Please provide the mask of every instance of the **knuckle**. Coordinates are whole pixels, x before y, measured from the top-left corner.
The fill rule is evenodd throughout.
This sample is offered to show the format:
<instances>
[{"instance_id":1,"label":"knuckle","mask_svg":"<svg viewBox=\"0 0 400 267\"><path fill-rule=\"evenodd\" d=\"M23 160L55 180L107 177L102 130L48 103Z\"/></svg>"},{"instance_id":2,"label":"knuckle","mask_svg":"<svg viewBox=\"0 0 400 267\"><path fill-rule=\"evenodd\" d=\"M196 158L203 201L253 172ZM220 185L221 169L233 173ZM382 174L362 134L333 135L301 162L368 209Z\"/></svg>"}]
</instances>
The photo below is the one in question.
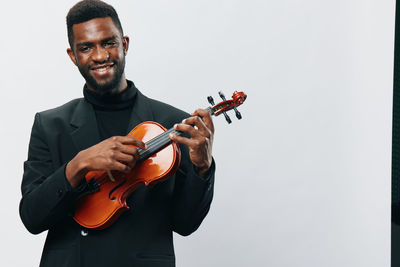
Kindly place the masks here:
<instances>
[{"instance_id":1,"label":"knuckle","mask_svg":"<svg viewBox=\"0 0 400 267\"><path fill-rule=\"evenodd\" d=\"M113 163L113 160L109 158L106 160L106 166L111 167Z\"/></svg>"},{"instance_id":2,"label":"knuckle","mask_svg":"<svg viewBox=\"0 0 400 267\"><path fill-rule=\"evenodd\" d=\"M201 137L200 142L201 145L205 144L207 142L207 138L205 137Z\"/></svg>"},{"instance_id":3,"label":"knuckle","mask_svg":"<svg viewBox=\"0 0 400 267\"><path fill-rule=\"evenodd\" d=\"M201 140L197 139L196 139L194 143L195 148L196 147L199 147L201 144Z\"/></svg>"}]
</instances>

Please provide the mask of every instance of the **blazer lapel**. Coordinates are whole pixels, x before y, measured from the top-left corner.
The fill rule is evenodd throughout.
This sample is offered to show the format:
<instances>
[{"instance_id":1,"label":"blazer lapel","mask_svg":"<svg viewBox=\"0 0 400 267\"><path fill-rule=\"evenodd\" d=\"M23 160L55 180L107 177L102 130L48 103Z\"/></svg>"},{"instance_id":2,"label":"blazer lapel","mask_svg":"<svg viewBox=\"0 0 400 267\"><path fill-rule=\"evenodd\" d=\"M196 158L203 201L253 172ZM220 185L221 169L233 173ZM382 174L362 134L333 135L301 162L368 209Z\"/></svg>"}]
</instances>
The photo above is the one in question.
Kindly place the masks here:
<instances>
[{"instance_id":1,"label":"blazer lapel","mask_svg":"<svg viewBox=\"0 0 400 267\"><path fill-rule=\"evenodd\" d=\"M74 143L79 152L100 142L100 140L96 118L93 108L85 99L81 99L76 108L72 116L70 123L72 126L77 128L70 134Z\"/></svg>"},{"instance_id":2,"label":"blazer lapel","mask_svg":"<svg viewBox=\"0 0 400 267\"><path fill-rule=\"evenodd\" d=\"M71 134L72 139L78 151L81 151L96 144L100 142L100 137L97 124L95 113L93 109L92 105L85 100L81 99L76 108L71 118L70 124L76 128ZM142 122L147 121L154 121L154 117L147 97L145 96L138 90L134 101L126 134L127 134L135 127Z\"/></svg>"},{"instance_id":3,"label":"blazer lapel","mask_svg":"<svg viewBox=\"0 0 400 267\"><path fill-rule=\"evenodd\" d=\"M130 118L128 125L127 134L135 127L142 122L147 121L154 121L154 117L152 112L148 98L142 94L139 90L137 90L137 94L134 100L133 106Z\"/></svg>"}]
</instances>

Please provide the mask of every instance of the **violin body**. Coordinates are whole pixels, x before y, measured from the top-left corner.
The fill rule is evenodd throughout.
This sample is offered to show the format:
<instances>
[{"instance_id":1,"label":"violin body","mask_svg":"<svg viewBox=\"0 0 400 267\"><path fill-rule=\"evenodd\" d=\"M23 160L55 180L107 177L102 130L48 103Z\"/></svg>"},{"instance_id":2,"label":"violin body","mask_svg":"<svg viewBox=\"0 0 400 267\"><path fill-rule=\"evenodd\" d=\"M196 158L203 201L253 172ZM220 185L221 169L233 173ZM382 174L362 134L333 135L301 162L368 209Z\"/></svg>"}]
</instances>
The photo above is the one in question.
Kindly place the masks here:
<instances>
[{"instance_id":1,"label":"violin body","mask_svg":"<svg viewBox=\"0 0 400 267\"><path fill-rule=\"evenodd\" d=\"M81 198L78 202L74 216L74 220L84 227L92 229L103 229L109 226L125 211L130 209L126 202L127 197L137 188L144 184L147 186L163 181L175 173L179 166L181 157L179 146L175 143L170 143L161 150L149 157L138 163L130 173L125 173L117 171L112 171L112 176L115 181L112 181L106 171L91 171L86 174L85 178L88 183L98 183L98 190ZM143 141L145 143L166 131L164 127L155 122L143 122L134 128L128 135Z\"/></svg>"}]
</instances>

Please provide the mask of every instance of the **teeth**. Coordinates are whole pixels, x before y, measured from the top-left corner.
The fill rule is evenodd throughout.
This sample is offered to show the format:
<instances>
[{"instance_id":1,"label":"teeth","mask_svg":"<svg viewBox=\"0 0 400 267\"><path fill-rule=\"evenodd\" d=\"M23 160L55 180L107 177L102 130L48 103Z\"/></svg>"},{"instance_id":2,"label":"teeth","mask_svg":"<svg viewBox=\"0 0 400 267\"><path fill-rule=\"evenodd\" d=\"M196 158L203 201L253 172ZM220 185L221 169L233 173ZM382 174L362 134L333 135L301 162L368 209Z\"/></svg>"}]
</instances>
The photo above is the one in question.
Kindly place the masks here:
<instances>
[{"instance_id":1,"label":"teeth","mask_svg":"<svg viewBox=\"0 0 400 267\"><path fill-rule=\"evenodd\" d=\"M104 71L112 66L104 66L106 67L96 68L93 70L97 71Z\"/></svg>"}]
</instances>

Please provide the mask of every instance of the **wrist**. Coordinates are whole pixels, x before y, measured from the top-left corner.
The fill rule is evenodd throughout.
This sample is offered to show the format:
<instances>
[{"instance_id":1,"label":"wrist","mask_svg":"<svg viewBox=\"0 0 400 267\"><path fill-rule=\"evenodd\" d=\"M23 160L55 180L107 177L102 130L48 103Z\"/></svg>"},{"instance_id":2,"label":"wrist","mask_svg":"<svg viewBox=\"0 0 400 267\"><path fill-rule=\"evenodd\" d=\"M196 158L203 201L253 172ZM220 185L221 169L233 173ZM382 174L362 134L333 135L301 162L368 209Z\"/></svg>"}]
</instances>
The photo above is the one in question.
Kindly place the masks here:
<instances>
[{"instance_id":1,"label":"wrist","mask_svg":"<svg viewBox=\"0 0 400 267\"><path fill-rule=\"evenodd\" d=\"M88 171L84 162L84 161L80 160L80 156L81 152L79 152L71 161L67 163L65 170L65 175L71 186L74 188L79 185L79 183L83 180L85 176Z\"/></svg>"},{"instance_id":2,"label":"wrist","mask_svg":"<svg viewBox=\"0 0 400 267\"><path fill-rule=\"evenodd\" d=\"M194 169L196 173L197 173L199 177L203 178L207 177L208 173L209 169L210 171L211 164L210 166L206 166L202 167L194 166Z\"/></svg>"}]
</instances>

